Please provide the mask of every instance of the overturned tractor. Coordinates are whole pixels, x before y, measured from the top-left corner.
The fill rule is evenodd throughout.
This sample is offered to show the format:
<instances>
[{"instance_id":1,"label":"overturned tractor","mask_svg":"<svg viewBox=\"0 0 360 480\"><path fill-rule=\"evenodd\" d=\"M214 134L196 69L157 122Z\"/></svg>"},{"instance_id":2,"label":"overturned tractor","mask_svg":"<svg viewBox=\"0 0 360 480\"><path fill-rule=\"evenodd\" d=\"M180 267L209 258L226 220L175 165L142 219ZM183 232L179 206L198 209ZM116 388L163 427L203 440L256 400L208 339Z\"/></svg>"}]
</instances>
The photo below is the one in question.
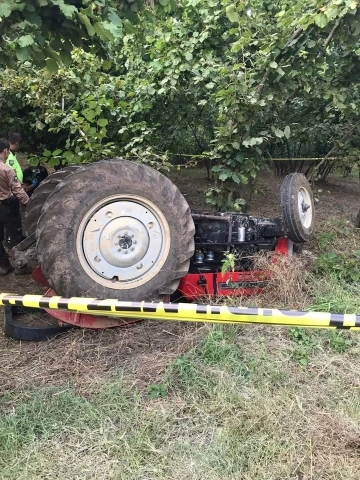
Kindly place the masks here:
<instances>
[{"instance_id":1,"label":"overturned tractor","mask_svg":"<svg viewBox=\"0 0 360 480\"><path fill-rule=\"evenodd\" d=\"M254 272L251 256L257 252L270 251L290 255L299 245L308 241L314 229L314 201L310 186L304 175L295 173L286 177L281 188L281 216L277 218L260 218L234 212L210 214L192 212L187 202L178 189L167 177L147 166L122 159L115 159L78 167L68 167L49 176L34 193L27 207L25 228L28 238L16 248L15 262L18 269L35 257L45 281L56 295L67 297L113 298L125 301L163 301L176 292L189 301L203 295L238 295L255 293L263 287L261 276ZM225 252L233 253L236 262L234 272L222 275L221 270Z\"/></svg>"}]
</instances>

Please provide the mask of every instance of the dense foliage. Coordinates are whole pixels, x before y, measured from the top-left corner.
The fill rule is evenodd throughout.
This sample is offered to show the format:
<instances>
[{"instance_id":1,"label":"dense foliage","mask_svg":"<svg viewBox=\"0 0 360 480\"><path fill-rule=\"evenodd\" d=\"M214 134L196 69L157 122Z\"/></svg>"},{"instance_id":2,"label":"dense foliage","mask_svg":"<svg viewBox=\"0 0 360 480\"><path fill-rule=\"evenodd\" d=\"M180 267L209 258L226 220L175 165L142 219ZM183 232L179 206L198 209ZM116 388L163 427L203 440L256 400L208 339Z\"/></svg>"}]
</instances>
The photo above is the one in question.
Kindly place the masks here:
<instances>
[{"instance_id":1,"label":"dense foliage","mask_svg":"<svg viewBox=\"0 0 360 480\"><path fill-rule=\"evenodd\" d=\"M54 27L49 35L49 24L42 23L43 38L27 32L28 26L16 26L12 37L9 32L4 47L1 43L3 55L13 49L19 64L1 72L0 95L1 109L0 132L18 128L25 133L36 158L51 164L87 162L119 154L142 159L159 168L201 160L212 166L215 184L207 193L209 202L220 208L242 207L242 186L253 180L269 159L275 156L296 157L347 155L357 155L359 144L360 72L359 47L360 19L357 0L279 0L275 2L256 0L184 0L178 3L161 0L151 9L152 2L141 8L136 3L138 21L131 22L125 15L124 5L134 2L80 1L82 9L64 0L33 0L25 4L42 3L55 8L72 23L71 30L75 36L68 39ZM14 0L7 0L0 6L0 13L14 26L14 13L2 5L20 4ZM19 47L18 28L24 28L24 35L33 35L33 43ZM78 14L85 11L94 29L89 31L87 22ZM39 56L38 61L31 60L31 48ZM42 61L49 67L46 71L37 65ZM56 59L49 52L49 47L56 51Z\"/></svg>"}]
</instances>

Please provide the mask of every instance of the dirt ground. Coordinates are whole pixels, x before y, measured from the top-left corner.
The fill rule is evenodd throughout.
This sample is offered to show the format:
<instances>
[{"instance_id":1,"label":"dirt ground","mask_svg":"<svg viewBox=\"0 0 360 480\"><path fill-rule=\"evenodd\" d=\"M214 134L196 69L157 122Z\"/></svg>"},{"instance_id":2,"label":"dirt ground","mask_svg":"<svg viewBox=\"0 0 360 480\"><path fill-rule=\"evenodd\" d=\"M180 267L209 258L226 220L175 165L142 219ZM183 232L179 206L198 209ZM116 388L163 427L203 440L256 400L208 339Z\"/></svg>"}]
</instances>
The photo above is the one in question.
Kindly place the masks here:
<instances>
[{"instance_id":1,"label":"dirt ground","mask_svg":"<svg viewBox=\"0 0 360 480\"><path fill-rule=\"evenodd\" d=\"M60 384L70 380L79 386L92 381L99 374L104 375L125 366L131 368L141 365L140 370L147 379L159 375L169 359L187 348L196 337L194 333L203 330L203 325L145 321L128 328L103 331L86 331L75 329L45 343L23 343L7 338L0 332L0 395L6 391L35 384ZM359 181L353 177L344 179L333 175L326 185L315 189L315 195L318 200L316 204L316 216L318 224L331 217L336 217L342 220L350 220L352 215L356 214L360 206L360 190ZM250 214L265 216L277 216L280 212L279 203L281 179L267 172L260 177L258 183L258 195L255 196ZM172 178L186 197L191 207L197 210L209 210L204 201L203 191L210 185L204 170L173 173ZM30 276L17 277L11 275L5 278L0 278L0 292L43 294L44 289L32 281Z\"/></svg>"}]
</instances>

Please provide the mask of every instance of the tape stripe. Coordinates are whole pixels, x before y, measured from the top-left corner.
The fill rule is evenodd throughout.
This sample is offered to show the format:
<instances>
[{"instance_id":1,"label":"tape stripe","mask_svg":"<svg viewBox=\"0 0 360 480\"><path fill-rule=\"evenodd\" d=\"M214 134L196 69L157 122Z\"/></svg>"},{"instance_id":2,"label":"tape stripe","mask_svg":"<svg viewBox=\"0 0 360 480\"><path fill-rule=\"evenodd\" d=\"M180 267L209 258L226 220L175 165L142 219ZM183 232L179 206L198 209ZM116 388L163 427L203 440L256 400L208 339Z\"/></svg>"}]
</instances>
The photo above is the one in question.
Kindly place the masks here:
<instances>
[{"instance_id":1,"label":"tape stripe","mask_svg":"<svg viewBox=\"0 0 360 480\"><path fill-rule=\"evenodd\" d=\"M142 310L141 306L126 305L126 306L119 305L115 305L115 311L120 312L141 312Z\"/></svg>"},{"instance_id":2,"label":"tape stripe","mask_svg":"<svg viewBox=\"0 0 360 480\"><path fill-rule=\"evenodd\" d=\"M232 314L237 315L259 315L259 309L257 308L253 308L235 307L227 307L229 312Z\"/></svg>"},{"instance_id":3,"label":"tape stripe","mask_svg":"<svg viewBox=\"0 0 360 480\"><path fill-rule=\"evenodd\" d=\"M177 304L164 304L164 311L167 313L179 313L179 305Z\"/></svg>"},{"instance_id":4,"label":"tape stripe","mask_svg":"<svg viewBox=\"0 0 360 480\"><path fill-rule=\"evenodd\" d=\"M49 308L50 304L50 302L49 297L43 296L39 301L39 307L42 308Z\"/></svg>"},{"instance_id":5,"label":"tape stripe","mask_svg":"<svg viewBox=\"0 0 360 480\"><path fill-rule=\"evenodd\" d=\"M144 305L143 308L143 312L156 312L158 308L158 307L156 304L152 306Z\"/></svg>"},{"instance_id":6,"label":"tape stripe","mask_svg":"<svg viewBox=\"0 0 360 480\"><path fill-rule=\"evenodd\" d=\"M196 314L207 314L207 306L205 305L196 305Z\"/></svg>"},{"instance_id":7,"label":"tape stripe","mask_svg":"<svg viewBox=\"0 0 360 480\"><path fill-rule=\"evenodd\" d=\"M211 314L220 314L221 312L221 307L219 306L211 306L211 310L210 308Z\"/></svg>"},{"instance_id":8,"label":"tape stripe","mask_svg":"<svg viewBox=\"0 0 360 480\"><path fill-rule=\"evenodd\" d=\"M335 326L338 328L347 328L345 327L344 326L344 320L345 318L343 314L331 314L330 316L330 320L329 325L331 326Z\"/></svg>"},{"instance_id":9,"label":"tape stripe","mask_svg":"<svg viewBox=\"0 0 360 480\"><path fill-rule=\"evenodd\" d=\"M87 310L90 311L96 310L105 311L111 311L111 305L104 305L100 303L102 301L100 300L94 300L96 301L89 302L86 307Z\"/></svg>"},{"instance_id":10,"label":"tape stripe","mask_svg":"<svg viewBox=\"0 0 360 480\"><path fill-rule=\"evenodd\" d=\"M57 303L57 308L60 309L68 309L69 303L71 300L72 299L68 299L61 297L60 298Z\"/></svg>"}]
</instances>

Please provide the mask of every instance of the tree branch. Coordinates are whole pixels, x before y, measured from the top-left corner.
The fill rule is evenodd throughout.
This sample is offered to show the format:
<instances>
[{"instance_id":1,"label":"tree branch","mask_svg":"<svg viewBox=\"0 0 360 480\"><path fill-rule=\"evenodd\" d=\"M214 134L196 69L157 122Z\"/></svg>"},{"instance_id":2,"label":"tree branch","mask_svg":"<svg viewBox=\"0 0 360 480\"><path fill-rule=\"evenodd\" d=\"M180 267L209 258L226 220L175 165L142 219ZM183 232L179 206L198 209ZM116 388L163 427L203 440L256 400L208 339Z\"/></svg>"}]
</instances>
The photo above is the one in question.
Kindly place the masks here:
<instances>
[{"instance_id":1,"label":"tree branch","mask_svg":"<svg viewBox=\"0 0 360 480\"><path fill-rule=\"evenodd\" d=\"M338 18L334 26L330 32L325 42L324 47L327 48L331 41L339 25L341 20Z\"/></svg>"}]
</instances>

